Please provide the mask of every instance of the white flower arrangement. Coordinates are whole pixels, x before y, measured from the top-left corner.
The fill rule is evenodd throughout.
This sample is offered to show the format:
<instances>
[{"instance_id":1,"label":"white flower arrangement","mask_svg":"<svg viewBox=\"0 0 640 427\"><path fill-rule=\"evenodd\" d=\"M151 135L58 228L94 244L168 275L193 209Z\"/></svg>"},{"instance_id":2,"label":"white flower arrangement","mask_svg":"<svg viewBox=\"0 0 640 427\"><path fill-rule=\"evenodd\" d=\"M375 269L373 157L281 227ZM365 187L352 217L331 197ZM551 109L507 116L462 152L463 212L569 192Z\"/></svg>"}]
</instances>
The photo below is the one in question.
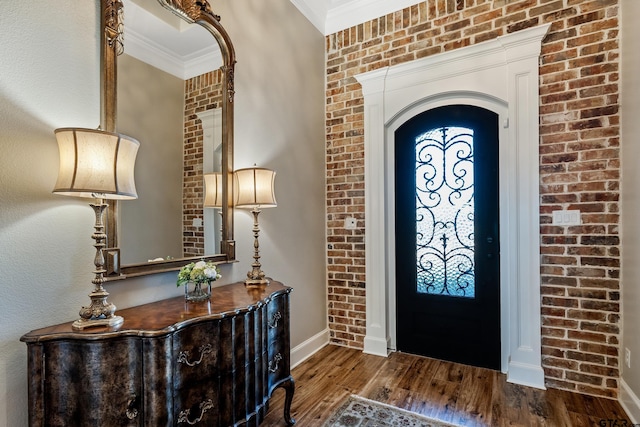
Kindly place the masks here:
<instances>
[{"instance_id":1,"label":"white flower arrangement","mask_svg":"<svg viewBox=\"0 0 640 427\"><path fill-rule=\"evenodd\" d=\"M197 262L193 262L182 267L178 275L177 282L178 287L186 284L190 282L201 284L207 283L218 280L221 276L217 267L213 262L206 262L202 260Z\"/></svg>"}]
</instances>

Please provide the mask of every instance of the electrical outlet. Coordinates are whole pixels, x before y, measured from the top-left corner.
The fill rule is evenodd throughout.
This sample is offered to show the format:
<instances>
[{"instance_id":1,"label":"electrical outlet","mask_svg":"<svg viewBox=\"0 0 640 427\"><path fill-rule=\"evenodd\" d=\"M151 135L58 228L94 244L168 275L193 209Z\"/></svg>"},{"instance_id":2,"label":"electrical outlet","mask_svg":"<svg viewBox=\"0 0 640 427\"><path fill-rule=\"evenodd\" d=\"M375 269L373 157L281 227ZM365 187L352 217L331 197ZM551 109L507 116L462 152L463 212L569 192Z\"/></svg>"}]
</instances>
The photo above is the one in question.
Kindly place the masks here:
<instances>
[{"instance_id":1,"label":"electrical outlet","mask_svg":"<svg viewBox=\"0 0 640 427\"><path fill-rule=\"evenodd\" d=\"M353 230L357 228L357 222L356 218L352 217L346 217L344 221L344 228L348 230Z\"/></svg>"},{"instance_id":2,"label":"electrical outlet","mask_svg":"<svg viewBox=\"0 0 640 427\"><path fill-rule=\"evenodd\" d=\"M625 364L627 368L630 368L631 366L631 353L629 349L627 348L625 348L624 356L625 360Z\"/></svg>"}]
</instances>

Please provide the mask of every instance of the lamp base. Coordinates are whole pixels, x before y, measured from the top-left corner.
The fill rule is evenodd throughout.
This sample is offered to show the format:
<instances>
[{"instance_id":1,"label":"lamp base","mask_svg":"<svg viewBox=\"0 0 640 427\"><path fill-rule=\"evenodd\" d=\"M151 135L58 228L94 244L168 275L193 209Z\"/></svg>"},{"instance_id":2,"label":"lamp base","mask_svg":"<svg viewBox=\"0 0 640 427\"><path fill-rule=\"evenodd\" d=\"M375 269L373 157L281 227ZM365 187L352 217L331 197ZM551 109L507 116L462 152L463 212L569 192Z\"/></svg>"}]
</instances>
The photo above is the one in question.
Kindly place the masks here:
<instances>
[{"instance_id":1,"label":"lamp base","mask_svg":"<svg viewBox=\"0 0 640 427\"><path fill-rule=\"evenodd\" d=\"M270 283L270 279L269 279L262 277L264 278L257 279L253 279L247 278L244 282L245 286L248 287L253 287L268 286Z\"/></svg>"},{"instance_id":2,"label":"lamp base","mask_svg":"<svg viewBox=\"0 0 640 427\"><path fill-rule=\"evenodd\" d=\"M120 316L114 316L109 318L87 319L81 318L77 320L71 325L74 330L82 330L86 328L102 326L115 327L122 325L124 318Z\"/></svg>"},{"instance_id":3,"label":"lamp base","mask_svg":"<svg viewBox=\"0 0 640 427\"><path fill-rule=\"evenodd\" d=\"M81 330L90 327L104 326L115 327L121 326L124 320L122 316L115 316L116 306L106 300L109 294L99 283L96 288L88 295L91 299L91 304L87 307L82 307L79 313L80 319L76 320L72 325L74 330Z\"/></svg>"}]
</instances>

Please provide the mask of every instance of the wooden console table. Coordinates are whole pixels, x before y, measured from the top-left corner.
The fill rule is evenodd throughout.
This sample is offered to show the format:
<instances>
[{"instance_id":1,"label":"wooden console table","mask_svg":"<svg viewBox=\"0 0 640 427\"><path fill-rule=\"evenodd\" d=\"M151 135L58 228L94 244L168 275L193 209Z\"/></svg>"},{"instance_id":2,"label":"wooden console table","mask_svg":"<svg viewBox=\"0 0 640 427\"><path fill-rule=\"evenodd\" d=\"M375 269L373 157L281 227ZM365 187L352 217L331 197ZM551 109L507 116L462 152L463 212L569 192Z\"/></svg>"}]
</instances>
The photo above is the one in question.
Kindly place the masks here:
<instances>
[{"instance_id":1,"label":"wooden console table","mask_svg":"<svg viewBox=\"0 0 640 427\"><path fill-rule=\"evenodd\" d=\"M278 282L272 282L267 288L249 289L240 283L214 288L210 302L187 304L182 296L119 311L125 323L117 329L103 327L74 332L70 323L34 330L20 339L28 345L29 426L150 426L258 426L266 413L270 397L274 389L282 386L286 391L284 417L288 425L296 423L289 414L295 386L290 373L289 288Z\"/></svg>"}]
</instances>

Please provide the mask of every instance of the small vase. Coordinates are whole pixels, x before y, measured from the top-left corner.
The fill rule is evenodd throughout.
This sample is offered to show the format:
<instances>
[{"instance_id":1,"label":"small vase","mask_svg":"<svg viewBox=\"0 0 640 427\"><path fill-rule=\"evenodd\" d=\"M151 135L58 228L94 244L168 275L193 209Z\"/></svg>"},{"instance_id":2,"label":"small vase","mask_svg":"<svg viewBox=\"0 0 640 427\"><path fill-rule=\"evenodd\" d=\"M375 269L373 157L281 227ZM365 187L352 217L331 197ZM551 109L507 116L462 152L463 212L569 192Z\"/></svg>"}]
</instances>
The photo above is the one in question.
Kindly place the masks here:
<instances>
[{"instance_id":1,"label":"small vase","mask_svg":"<svg viewBox=\"0 0 640 427\"><path fill-rule=\"evenodd\" d=\"M185 300L189 302L197 302L209 300L211 293L211 282L203 283L198 282L196 283L190 282L185 285Z\"/></svg>"}]
</instances>

